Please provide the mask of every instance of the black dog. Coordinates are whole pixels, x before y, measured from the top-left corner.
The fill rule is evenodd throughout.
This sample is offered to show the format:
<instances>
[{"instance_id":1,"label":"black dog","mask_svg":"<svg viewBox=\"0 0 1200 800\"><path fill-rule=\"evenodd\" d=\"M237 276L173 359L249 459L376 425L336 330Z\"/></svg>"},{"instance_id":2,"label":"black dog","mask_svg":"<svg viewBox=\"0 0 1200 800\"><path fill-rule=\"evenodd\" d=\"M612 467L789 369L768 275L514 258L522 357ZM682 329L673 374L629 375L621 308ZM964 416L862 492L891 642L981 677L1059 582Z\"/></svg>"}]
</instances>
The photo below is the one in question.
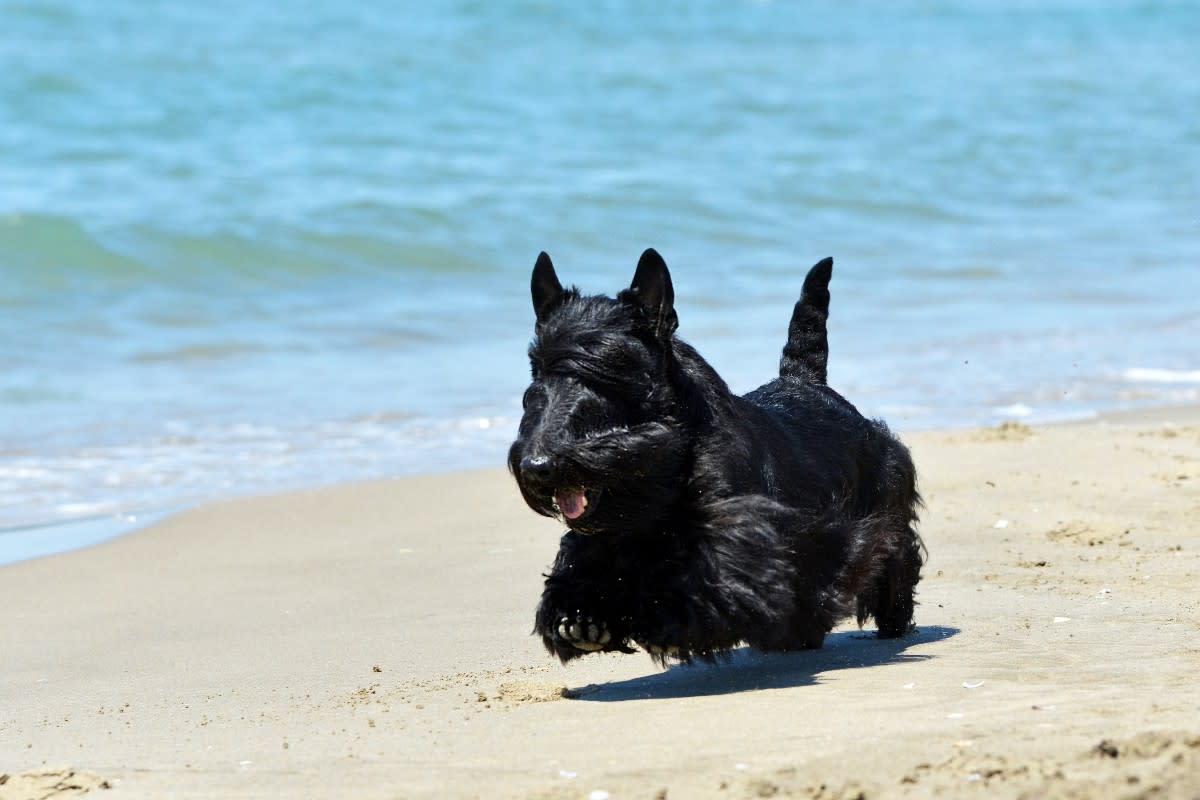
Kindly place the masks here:
<instances>
[{"instance_id":1,"label":"black dog","mask_svg":"<svg viewBox=\"0 0 1200 800\"><path fill-rule=\"evenodd\" d=\"M568 526L537 610L535 632L562 662L596 650L630 652L635 643L661 660L711 658L743 642L766 651L818 648L835 623L854 612L860 625L872 616L882 637L898 637L910 629L923 548L914 527L920 502L911 455L882 422L867 419L825 383L828 346L826 332L832 259L824 259L810 270L792 318L778 378L742 397L734 396L710 365L678 337L671 279L662 258L652 248L641 256L632 284L615 299L562 288L548 255L540 254L531 277L536 331L530 350L532 381L524 396L524 416L507 461L525 500L539 514L562 517Z\"/></svg>"}]
</instances>

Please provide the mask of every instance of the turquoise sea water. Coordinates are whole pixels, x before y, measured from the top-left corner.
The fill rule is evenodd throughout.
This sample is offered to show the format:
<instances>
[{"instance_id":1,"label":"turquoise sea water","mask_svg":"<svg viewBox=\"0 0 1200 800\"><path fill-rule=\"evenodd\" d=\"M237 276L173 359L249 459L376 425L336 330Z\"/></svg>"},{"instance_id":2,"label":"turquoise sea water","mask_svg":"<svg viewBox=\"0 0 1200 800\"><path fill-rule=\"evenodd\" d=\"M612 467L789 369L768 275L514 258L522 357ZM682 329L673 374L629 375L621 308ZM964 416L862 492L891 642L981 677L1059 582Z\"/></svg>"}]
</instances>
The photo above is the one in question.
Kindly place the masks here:
<instances>
[{"instance_id":1,"label":"turquoise sea water","mask_svg":"<svg viewBox=\"0 0 1200 800\"><path fill-rule=\"evenodd\" d=\"M1200 399L1200 5L1193 2L858 2L340 3L0 1L0 527L139 511L218 496L446 468L499 465L516 426L531 324L527 277L538 250L549 250L566 280L607 293L626 285L642 248L658 247L674 272L682 332L741 391L771 375L806 267L834 255L831 382L863 408L903 429L1077 416L1127 406Z\"/></svg>"}]
</instances>

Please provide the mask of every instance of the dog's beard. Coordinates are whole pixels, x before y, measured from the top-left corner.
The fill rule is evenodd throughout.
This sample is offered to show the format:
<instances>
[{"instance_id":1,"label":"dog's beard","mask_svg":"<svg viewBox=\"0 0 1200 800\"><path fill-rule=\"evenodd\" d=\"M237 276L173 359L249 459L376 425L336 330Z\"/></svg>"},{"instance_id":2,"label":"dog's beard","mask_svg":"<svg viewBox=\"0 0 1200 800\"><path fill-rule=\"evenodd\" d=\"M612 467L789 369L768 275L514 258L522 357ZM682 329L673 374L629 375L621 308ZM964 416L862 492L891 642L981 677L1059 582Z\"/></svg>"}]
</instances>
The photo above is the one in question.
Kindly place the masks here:
<instances>
[{"instance_id":1,"label":"dog's beard","mask_svg":"<svg viewBox=\"0 0 1200 800\"><path fill-rule=\"evenodd\" d=\"M527 504L537 513L559 517L571 528L582 533L632 532L652 525L674 506L684 479L684 464L688 451L688 439L671 418L585 436L572 444L561 453L562 469L555 485L544 485L526 480L518 472L517 480Z\"/></svg>"}]
</instances>

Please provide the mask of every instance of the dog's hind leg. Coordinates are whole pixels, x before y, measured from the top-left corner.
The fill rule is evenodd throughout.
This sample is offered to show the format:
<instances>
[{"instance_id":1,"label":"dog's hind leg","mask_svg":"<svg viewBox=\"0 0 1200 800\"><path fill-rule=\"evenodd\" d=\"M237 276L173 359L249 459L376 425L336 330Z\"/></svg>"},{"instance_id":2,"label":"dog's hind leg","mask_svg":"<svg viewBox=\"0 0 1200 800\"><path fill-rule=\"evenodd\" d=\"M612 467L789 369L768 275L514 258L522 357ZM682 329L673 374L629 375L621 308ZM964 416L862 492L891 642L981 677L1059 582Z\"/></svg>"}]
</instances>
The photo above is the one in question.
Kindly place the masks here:
<instances>
[{"instance_id":1,"label":"dog's hind leg","mask_svg":"<svg viewBox=\"0 0 1200 800\"><path fill-rule=\"evenodd\" d=\"M875 619L879 636L885 638L894 638L904 635L912 628L915 602L914 597L916 585L920 579L922 558L919 538L910 526L899 537L899 547L888 553L881 570L864 592L859 595L857 614L860 624L869 616Z\"/></svg>"},{"instance_id":2,"label":"dog's hind leg","mask_svg":"<svg viewBox=\"0 0 1200 800\"><path fill-rule=\"evenodd\" d=\"M860 626L869 616L875 619L880 636L887 638L902 636L911 629L915 604L914 595L923 562L923 546L915 527L922 502L916 484L916 473L909 451L877 420L874 424L882 445L881 464L873 490L868 494L866 507L878 510L861 521L859 535L854 537L855 547L856 576L851 591L857 598L857 616Z\"/></svg>"}]
</instances>

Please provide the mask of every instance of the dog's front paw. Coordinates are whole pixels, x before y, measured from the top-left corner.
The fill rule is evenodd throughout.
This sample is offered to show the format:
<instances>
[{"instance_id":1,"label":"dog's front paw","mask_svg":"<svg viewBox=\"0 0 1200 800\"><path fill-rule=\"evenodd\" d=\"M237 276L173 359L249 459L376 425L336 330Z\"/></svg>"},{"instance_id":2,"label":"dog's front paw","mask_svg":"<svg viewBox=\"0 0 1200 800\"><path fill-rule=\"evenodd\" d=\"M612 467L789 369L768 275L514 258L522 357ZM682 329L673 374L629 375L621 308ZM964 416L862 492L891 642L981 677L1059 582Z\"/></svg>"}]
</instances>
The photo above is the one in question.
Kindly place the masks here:
<instances>
[{"instance_id":1,"label":"dog's front paw","mask_svg":"<svg viewBox=\"0 0 1200 800\"><path fill-rule=\"evenodd\" d=\"M556 624L554 634L559 641L578 650L589 652L601 651L612 642L612 635L606 623L595 620L591 617L576 613L561 615Z\"/></svg>"}]
</instances>

